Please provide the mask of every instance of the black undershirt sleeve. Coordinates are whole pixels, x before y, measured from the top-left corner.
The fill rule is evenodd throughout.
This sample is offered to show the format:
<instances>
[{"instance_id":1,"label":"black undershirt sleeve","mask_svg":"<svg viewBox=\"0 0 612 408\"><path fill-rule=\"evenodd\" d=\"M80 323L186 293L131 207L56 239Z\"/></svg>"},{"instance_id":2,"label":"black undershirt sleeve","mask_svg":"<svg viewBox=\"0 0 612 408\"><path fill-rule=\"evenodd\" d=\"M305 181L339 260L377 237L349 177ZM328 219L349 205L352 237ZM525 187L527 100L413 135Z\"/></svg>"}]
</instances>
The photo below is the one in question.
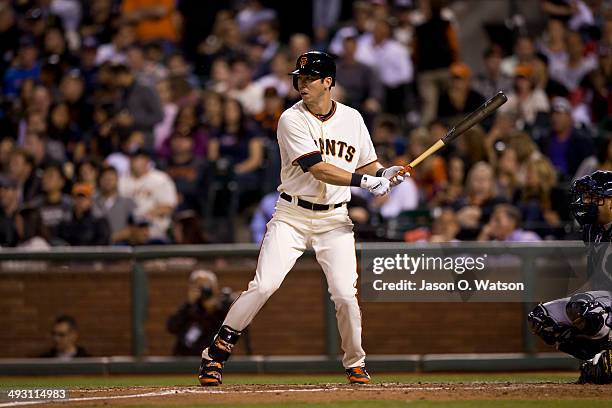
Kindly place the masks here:
<instances>
[{"instance_id":1,"label":"black undershirt sleeve","mask_svg":"<svg viewBox=\"0 0 612 408\"><path fill-rule=\"evenodd\" d=\"M316 152L315 153L306 155L298 159L297 158L297 162L303 171L304 172L308 172L309 168L318 163L323 161L322 156L320 153Z\"/></svg>"}]
</instances>

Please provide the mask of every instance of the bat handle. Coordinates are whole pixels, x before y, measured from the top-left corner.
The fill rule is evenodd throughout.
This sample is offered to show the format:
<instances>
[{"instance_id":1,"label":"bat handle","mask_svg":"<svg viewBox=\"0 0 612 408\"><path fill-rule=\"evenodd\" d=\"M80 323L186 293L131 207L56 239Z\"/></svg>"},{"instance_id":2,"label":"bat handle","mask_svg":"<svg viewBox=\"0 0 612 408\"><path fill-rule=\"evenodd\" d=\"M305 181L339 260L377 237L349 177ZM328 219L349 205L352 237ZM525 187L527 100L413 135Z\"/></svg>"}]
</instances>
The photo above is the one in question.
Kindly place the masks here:
<instances>
[{"instance_id":1,"label":"bat handle","mask_svg":"<svg viewBox=\"0 0 612 408\"><path fill-rule=\"evenodd\" d=\"M414 171L413 167L412 167L409 165L404 165L403 169L398 172L398 175L403 176L407 174L409 175L407 176L412 176Z\"/></svg>"}]
</instances>

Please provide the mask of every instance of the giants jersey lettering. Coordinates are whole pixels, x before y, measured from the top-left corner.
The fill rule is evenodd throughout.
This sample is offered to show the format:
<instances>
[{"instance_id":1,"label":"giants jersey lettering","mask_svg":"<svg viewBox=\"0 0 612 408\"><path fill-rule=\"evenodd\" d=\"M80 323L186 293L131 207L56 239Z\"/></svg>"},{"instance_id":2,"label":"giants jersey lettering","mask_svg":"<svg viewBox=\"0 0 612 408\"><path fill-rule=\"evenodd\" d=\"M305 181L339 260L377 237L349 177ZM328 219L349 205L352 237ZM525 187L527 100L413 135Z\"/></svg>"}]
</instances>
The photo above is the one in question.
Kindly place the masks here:
<instances>
[{"instance_id":1,"label":"giants jersey lettering","mask_svg":"<svg viewBox=\"0 0 612 408\"><path fill-rule=\"evenodd\" d=\"M352 173L377 160L376 154L369 133L359 112L352 108L336 102L334 113L323 122L308 110L302 100L284 112L280 117L277 134L281 157L281 184L277 190L315 203L326 204L335 204L350 200L350 187L330 185L317 180L308 172L304 173L296 161L310 154L321 153L324 161Z\"/></svg>"}]
</instances>

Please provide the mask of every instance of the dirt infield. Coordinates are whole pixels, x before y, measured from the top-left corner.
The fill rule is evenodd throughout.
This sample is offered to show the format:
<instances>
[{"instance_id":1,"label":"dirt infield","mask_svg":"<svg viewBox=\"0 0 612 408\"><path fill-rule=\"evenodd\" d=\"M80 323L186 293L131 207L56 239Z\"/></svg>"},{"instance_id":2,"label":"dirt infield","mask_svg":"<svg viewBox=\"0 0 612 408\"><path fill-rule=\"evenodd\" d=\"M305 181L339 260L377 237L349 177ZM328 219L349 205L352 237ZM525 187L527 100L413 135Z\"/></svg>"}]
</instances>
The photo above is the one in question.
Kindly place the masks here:
<instances>
[{"instance_id":1,"label":"dirt infield","mask_svg":"<svg viewBox=\"0 0 612 408\"><path fill-rule=\"evenodd\" d=\"M364 386L352 386L343 384L293 385L231 385L209 388L194 386L170 387L116 387L91 389L83 388L70 390L70 401L56 402L48 405L67 407L77 406L82 407L137 406L175 406L201 404L227 404L239 406L239 404L309 402L327 402L364 400L373 401L392 401L421 400L430 401L485 400L606 400L612 399L612 386L600 386L551 383L523 384L519 383L493 383L472 382L468 383L437 384L431 383L414 384L382 383ZM28 406L20 404L0 404L0 407L19 406Z\"/></svg>"}]
</instances>

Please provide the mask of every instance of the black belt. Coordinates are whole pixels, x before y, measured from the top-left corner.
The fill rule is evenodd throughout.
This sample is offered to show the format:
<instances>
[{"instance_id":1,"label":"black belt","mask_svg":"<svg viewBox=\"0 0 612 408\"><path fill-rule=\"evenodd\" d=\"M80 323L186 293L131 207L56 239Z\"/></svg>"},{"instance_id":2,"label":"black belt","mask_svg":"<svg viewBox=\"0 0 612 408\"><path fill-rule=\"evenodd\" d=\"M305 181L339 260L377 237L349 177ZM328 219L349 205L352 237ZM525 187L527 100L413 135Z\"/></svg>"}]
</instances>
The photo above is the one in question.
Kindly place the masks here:
<instances>
[{"instance_id":1,"label":"black belt","mask_svg":"<svg viewBox=\"0 0 612 408\"><path fill-rule=\"evenodd\" d=\"M297 205L304 208L315 211L324 211L333 209L338 208L344 205L346 203L330 204L329 205L323 204L311 203L311 202L297 198ZM292 202L292 197L284 192L280 194L280 197L287 201Z\"/></svg>"}]
</instances>

